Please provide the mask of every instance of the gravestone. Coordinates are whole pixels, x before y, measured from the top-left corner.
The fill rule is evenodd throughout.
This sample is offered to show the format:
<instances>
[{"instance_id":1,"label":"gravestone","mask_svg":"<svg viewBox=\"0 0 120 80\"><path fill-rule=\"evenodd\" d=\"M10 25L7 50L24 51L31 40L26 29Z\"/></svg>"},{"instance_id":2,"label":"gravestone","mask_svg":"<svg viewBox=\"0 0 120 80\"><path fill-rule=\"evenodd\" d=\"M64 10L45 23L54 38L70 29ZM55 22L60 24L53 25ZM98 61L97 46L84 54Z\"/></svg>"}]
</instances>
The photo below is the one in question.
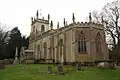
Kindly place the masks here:
<instances>
[{"instance_id":1,"label":"gravestone","mask_svg":"<svg viewBox=\"0 0 120 80\"><path fill-rule=\"evenodd\" d=\"M52 66L48 66L48 74L52 73Z\"/></svg>"},{"instance_id":2,"label":"gravestone","mask_svg":"<svg viewBox=\"0 0 120 80\"><path fill-rule=\"evenodd\" d=\"M63 68L61 64L59 65L58 66L58 74L63 74L61 75L65 74L63 72Z\"/></svg>"},{"instance_id":3,"label":"gravestone","mask_svg":"<svg viewBox=\"0 0 120 80\"><path fill-rule=\"evenodd\" d=\"M4 69L5 67L5 65L4 60L0 60L0 69Z\"/></svg>"},{"instance_id":4,"label":"gravestone","mask_svg":"<svg viewBox=\"0 0 120 80\"><path fill-rule=\"evenodd\" d=\"M112 61L107 61L109 62L104 62L98 63L97 67L100 68L104 68L115 69L115 63Z\"/></svg>"},{"instance_id":5,"label":"gravestone","mask_svg":"<svg viewBox=\"0 0 120 80\"><path fill-rule=\"evenodd\" d=\"M76 70L80 70L79 71L81 70L81 66L80 63L76 63Z\"/></svg>"},{"instance_id":6,"label":"gravestone","mask_svg":"<svg viewBox=\"0 0 120 80\"><path fill-rule=\"evenodd\" d=\"M109 62L109 68L111 69L115 69L115 63L113 62Z\"/></svg>"}]
</instances>

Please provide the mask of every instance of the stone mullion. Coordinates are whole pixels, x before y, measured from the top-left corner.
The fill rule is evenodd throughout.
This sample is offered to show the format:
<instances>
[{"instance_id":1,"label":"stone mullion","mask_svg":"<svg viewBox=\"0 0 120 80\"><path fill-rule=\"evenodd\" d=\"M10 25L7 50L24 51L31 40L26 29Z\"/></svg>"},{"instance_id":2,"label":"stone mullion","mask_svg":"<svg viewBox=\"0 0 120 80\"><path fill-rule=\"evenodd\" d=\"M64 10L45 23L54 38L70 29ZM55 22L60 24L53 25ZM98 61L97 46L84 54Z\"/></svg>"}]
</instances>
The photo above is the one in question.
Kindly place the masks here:
<instances>
[{"instance_id":1,"label":"stone mullion","mask_svg":"<svg viewBox=\"0 0 120 80\"><path fill-rule=\"evenodd\" d=\"M78 52L81 53L82 49L81 51L82 47L81 49L81 40L78 40L79 43L80 41L79 48L80 51Z\"/></svg>"},{"instance_id":2,"label":"stone mullion","mask_svg":"<svg viewBox=\"0 0 120 80\"><path fill-rule=\"evenodd\" d=\"M82 44L83 50L83 55L85 53L84 46L84 38L83 40L83 46Z\"/></svg>"}]
</instances>

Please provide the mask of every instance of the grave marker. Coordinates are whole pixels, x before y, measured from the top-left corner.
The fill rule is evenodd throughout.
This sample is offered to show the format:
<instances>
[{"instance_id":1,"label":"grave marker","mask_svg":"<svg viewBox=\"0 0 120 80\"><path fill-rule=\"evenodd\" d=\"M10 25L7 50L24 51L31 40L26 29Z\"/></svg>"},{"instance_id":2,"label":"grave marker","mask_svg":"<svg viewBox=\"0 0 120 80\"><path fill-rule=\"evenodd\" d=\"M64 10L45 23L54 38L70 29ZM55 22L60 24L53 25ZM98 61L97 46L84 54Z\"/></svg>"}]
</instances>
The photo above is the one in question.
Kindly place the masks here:
<instances>
[{"instance_id":1,"label":"grave marker","mask_svg":"<svg viewBox=\"0 0 120 80\"><path fill-rule=\"evenodd\" d=\"M48 66L48 74L52 73L52 66Z\"/></svg>"}]
</instances>

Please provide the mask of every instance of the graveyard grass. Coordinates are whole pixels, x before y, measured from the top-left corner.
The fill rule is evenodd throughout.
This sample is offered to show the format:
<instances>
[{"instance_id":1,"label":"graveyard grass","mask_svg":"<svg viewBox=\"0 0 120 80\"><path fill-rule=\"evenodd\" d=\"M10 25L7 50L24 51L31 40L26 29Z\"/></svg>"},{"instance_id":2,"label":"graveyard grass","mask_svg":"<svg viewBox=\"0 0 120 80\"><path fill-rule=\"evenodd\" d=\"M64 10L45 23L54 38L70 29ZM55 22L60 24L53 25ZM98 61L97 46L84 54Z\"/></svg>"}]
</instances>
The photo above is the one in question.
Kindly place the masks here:
<instances>
[{"instance_id":1,"label":"graveyard grass","mask_svg":"<svg viewBox=\"0 0 120 80\"><path fill-rule=\"evenodd\" d=\"M27 65L23 64L25 65L10 65L5 67L7 68L0 70L0 80L120 80L120 68L115 69L117 70L103 69L90 67L88 68L89 67L84 68L84 71L79 71L75 70L75 68L71 66L64 66L64 72L66 72L65 75L59 75L55 73L51 74L47 74L46 71L47 73L47 69L48 65L42 64L33 64ZM57 66L53 66L52 64L53 70L53 72L56 72L57 70Z\"/></svg>"}]
</instances>

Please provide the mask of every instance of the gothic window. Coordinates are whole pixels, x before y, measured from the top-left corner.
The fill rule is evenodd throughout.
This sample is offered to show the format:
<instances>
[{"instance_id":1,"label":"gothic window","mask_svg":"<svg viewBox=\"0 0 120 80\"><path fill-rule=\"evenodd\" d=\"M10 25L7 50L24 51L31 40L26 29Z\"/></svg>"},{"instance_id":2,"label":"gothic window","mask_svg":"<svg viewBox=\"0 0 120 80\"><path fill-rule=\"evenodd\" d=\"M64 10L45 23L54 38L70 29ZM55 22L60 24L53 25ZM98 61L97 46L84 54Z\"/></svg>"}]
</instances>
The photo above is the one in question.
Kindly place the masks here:
<instances>
[{"instance_id":1,"label":"gothic window","mask_svg":"<svg viewBox=\"0 0 120 80\"><path fill-rule=\"evenodd\" d=\"M49 49L49 58L52 59L52 51L50 46Z\"/></svg>"},{"instance_id":2,"label":"gothic window","mask_svg":"<svg viewBox=\"0 0 120 80\"><path fill-rule=\"evenodd\" d=\"M83 32L79 34L81 35L78 36L78 53L87 53L87 48L86 39L83 34Z\"/></svg>"},{"instance_id":3,"label":"gothic window","mask_svg":"<svg viewBox=\"0 0 120 80\"><path fill-rule=\"evenodd\" d=\"M63 39L60 39L60 54L62 57L62 49L63 43Z\"/></svg>"},{"instance_id":4,"label":"gothic window","mask_svg":"<svg viewBox=\"0 0 120 80\"><path fill-rule=\"evenodd\" d=\"M33 26L33 32L35 32L35 26Z\"/></svg>"},{"instance_id":5,"label":"gothic window","mask_svg":"<svg viewBox=\"0 0 120 80\"><path fill-rule=\"evenodd\" d=\"M40 58L40 45L38 45L37 48L37 57Z\"/></svg>"},{"instance_id":6,"label":"gothic window","mask_svg":"<svg viewBox=\"0 0 120 80\"><path fill-rule=\"evenodd\" d=\"M36 33L38 33L38 30L36 28Z\"/></svg>"},{"instance_id":7,"label":"gothic window","mask_svg":"<svg viewBox=\"0 0 120 80\"><path fill-rule=\"evenodd\" d=\"M46 60L47 54L47 44L48 43L44 42L44 47L43 45L44 49L44 57Z\"/></svg>"},{"instance_id":8,"label":"gothic window","mask_svg":"<svg viewBox=\"0 0 120 80\"><path fill-rule=\"evenodd\" d=\"M41 31L44 32L45 30L45 29L44 25L41 25Z\"/></svg>"},{"instance_id":9,"label":"gothic window","mask_svg":"<svg viewBox=\"0 0 120 80\"><path fill-rule=\"evenodd\" d=\"M36 43L35 45L35 50L36 48Z\"/></svg>"},{"instance_id":10,"label":"gothic window","mask_svg":"<svg viewBox=\"0 0 120 80\"><path fill-rule=\"evenodd\" d=\"M96 51L97 53L101 53L101 37L100 33L97 33L96 40Z\"/></svg>"}]
</instances>

